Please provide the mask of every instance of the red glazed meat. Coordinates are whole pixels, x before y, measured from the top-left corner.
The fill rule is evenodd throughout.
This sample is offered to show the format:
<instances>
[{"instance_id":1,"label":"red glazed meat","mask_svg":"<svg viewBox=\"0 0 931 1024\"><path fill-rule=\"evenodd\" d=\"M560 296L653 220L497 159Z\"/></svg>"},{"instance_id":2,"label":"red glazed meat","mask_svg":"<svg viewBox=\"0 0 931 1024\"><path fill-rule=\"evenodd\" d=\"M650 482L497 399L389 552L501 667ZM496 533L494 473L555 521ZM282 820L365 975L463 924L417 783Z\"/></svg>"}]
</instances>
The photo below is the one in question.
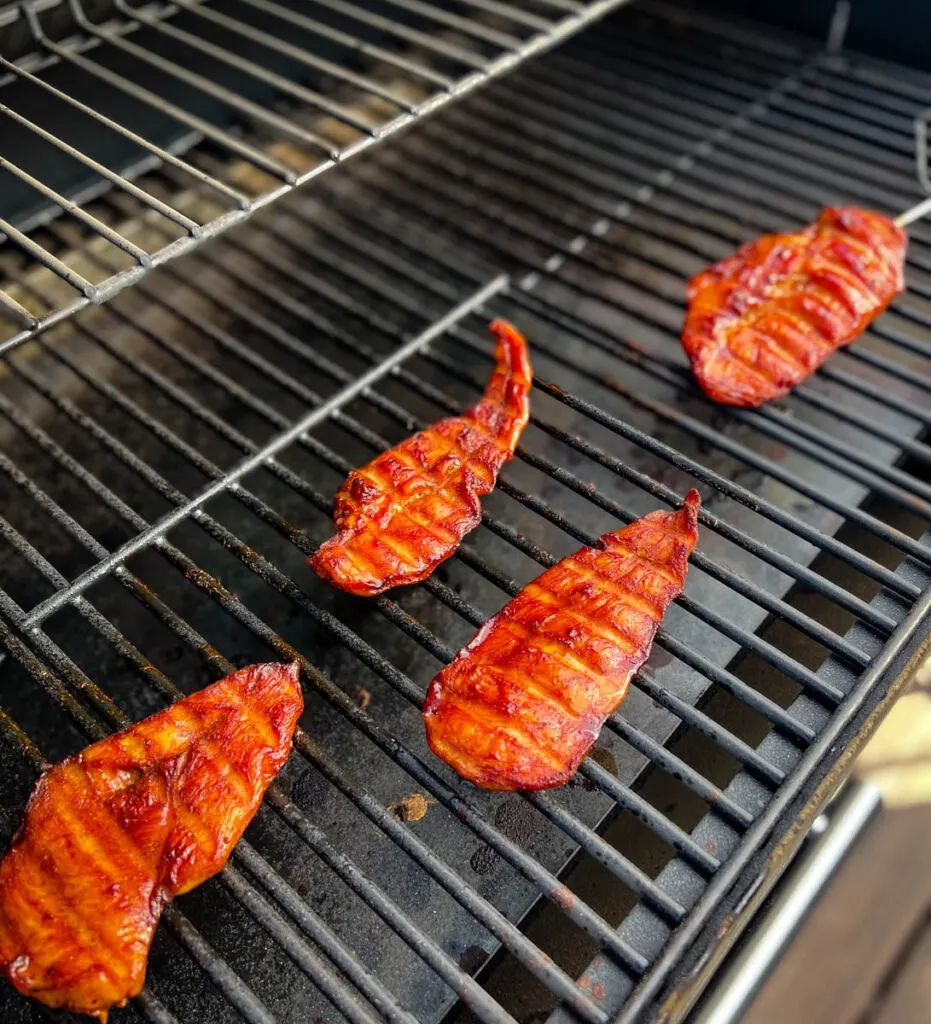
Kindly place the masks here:
<instances>
[{"instance_id":1,"label":"red glazed meat","mask_svg":"<svg viewBox=\"0 0 931 1024\"><path fill-rule=\"evenodd\" d=\"M487 622L468 645L432 680L423 711L430 748L465 778L488 790L537 790L561 785L571 778L597 738L604 721L624 699L631 679L648 658L655 633L670 602L683 591L688 559L697 541L700 496L692 489L679 512L655 511L615 532L602 535L596 547L584 547L543 573Z\"/></svg>"},{"instance_id":2,"label":"red glazed meat","mask_svg":"<svg viewBox=\"0 0 931 1024\"><path fill-rule=\"evenodd\" d=\"M174 896L189 891L220 870L255 813L265 791L290 754L293 732L304 705L296 665L267 664L248 667L52 767L39 779L26 809L24 821L0 867L0 969L18 990L51 1007L92 1015L105 1022L109 1009L138 994L143 987L147 955L161 912Z\"/></svg>"},{"instance_id":3,"label":"red glazed meat","mask_svg":"<svg viewBox=\"0 0 931 1024\"><path fill-rule=\"evenodd\" d=\"M376 457L372 462L353 472L337 493L333 507L337 533L316 551L308 561L319 577L357 596L375 596L395 586L421 582L456 551L463 537L481 522L480 497L493 490L500 469L512 456L528 417L532 373L525 339L509 324L498 319L489 327L496 336L495 369L482 399L460 416L442 420Z\"/></svg>"},{"instance_id":4,"label":"red glazed meat","mask_svg":"<svg viewBox=\"0 0 931 1024\"><path fill-rule=\"evenodd\" d=\"M884 215L849 207L824 209L816 222L795 233L768 235L741 247L736 254L708 268L691 280L688 290L688 309L681 340L701 387L715 402L752 408L782 396L814 372L833 352L855 340L903 288L907 235Z\"/></svg>"}]
</instances>

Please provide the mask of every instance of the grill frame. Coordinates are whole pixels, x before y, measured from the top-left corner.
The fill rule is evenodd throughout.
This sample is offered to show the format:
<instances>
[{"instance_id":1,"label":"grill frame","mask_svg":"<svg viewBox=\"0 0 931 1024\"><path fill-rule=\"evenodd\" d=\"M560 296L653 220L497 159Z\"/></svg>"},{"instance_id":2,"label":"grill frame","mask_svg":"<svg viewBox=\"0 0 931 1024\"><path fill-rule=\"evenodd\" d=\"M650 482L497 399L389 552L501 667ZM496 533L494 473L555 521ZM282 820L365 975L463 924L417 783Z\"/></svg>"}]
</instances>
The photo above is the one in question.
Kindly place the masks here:
<instances>
[{"instance_id":1,"label":"grill frame","mask_svg":"<svg viewBox=\"0 0 931 1024\"><path fill-rule=\"evenodd\" d=\"M880 695L879 690L886 685L886 680L891 680L902 666L907 658L909 652L906 646L896 644L897 649L894 652L891 647L886 649L889 651L889 655L885 660L889 663L883 667L887 670L887 674L883 676L883 682L876 678L867 689L870 691L868 695L870 701L878 699ZM784 824L796 819L801 814L804 821L804 814L810 812L810 807L807 811L801 806L810 795L806 790L818 784L816 778L812 775L804 787L800 787L793 797L787 796L785 803L788 805L783 808L779 819L780 823L779 829ZM406 612L387 601L388 614L394 617L394 621L398 623L404 623L404 626L413 633L416 633L422 643L432 645L437 651L442 649L437 646L441 641L424 633L423 627L409 619ZM844 715L845 723L839 723L838 728L846 728L860 737L865 734L864 729L860 727L858 721L853 718L853 708L849 713ZM621 789L617 791L620 799L628 801L631 807L636 807L648 814L642 803L638 806L635 793L628 793ZM649 437L641 431L637 431L637 428L624 424L624 429L628 431L636 431L636 436L641 443L646 444L650 442ZM610 779L601 777L598 770L597 764L595 767L589 766L588 771L594 774L595 778L603 785L610 785ZM405 833L399 831L393 826L389 824L390 818L386 818L372 807L372 814L378 814L386 828L394 830L399 836ZM659 982L645 983L645 987L641 991L641 995L633 998L646 1000L652 998L649 986L651 984L659 984ZM921 599L921 622L927 614L927 606L928 592L925 588L923 597ZM17 742L22 749L29 753L29 747L23 743L21 738L17 741L15 729L9 733L9 738L11 742ZM664 485L659 484L655 481L650 481L651 492L658 496ZM902 578L891 578L886 574L880 574L882 579L891 584L897 583L902 585ZM716 916L728 908L726 903L715 903L714 909ZM806 684L811 688L818 685L817 681L810 678L806 673L803 677ZM31 615L18 620L17 625L26 628L30 623ZM890 617L887 609L879 608L876 614L885 617L888 621ZM470 612L460 600L459 607L474 619L476 616L474 612ZM659 751L655 749L651 751L654 757L661 758L665 756L661 747ZM533 554L540 560L541 553L544 559L547 555L542 549L537 549ZM656 904L661 907L663 903L662 897L653 894L653 899ZM919 624L919 619L913 619L907 628L916 629ZM481 569L486 572L494 572L493 567L486 562ZM681 973L687 966L684 961L677 962L677 967ZM735 926L731 931L731 936L735 933L739 925L746 918L740 918ZM830 697L836 697L841 691L833 690L825 694ZM585 539L585 536L578 536L579 527L572 527L572 531L574 532L578 539ZM856 517L856 513L849 506L844 508L851 516ZM922 554L927 560L928 554L926 549L920 549L915 553ZM19 649L21 656L26 657L25 652L27 648L21 644ZM480 564L471 553L467 552L467 556L472 560L473 564ZM755 891L760 895L768 882L762 882L760 888ZM598 414L605 415L592 406L589 411L593 414ZM27 632L25 639L31 639L35 643L35 634L28 634ZM229 595L224 596L222 593L217 596L221 600L229 600ZM7 633L11 645L15 648L15 642L9 633ZM654 885L649 887L644 887L644 892L648 892L656 887ZM630 1006L627 1011L630 1015L634 1012L635 1006ZM4 614L9 615L9 605L7 604L4 609ZM45 652L46 656L51 657L50 649L46 647ZM558 903L560 897L558 894L551 897ZM530 551L533 551L533 546L523 541ZM747 870L751 871L755 870L755 866L751 863ZM616 951L620 952L624 947L620 945L616 945ZM567 403L576 400L571 398L571 396L562 396L568 399ZM541 390L547 394L547 385L544 384ZM549 393L551 397L555 397L555 388ZM453 595L448 594L447 596L450 601L455 599ZM816 797L819 801L824 794L818 793ZM205 585L213 586L213 584L203 579ZM397 680L400 686L404 686L403 680ZM34 608L31 613L37 613L39 608ZM79 688L86 688L86 684L81 683ZM654 692L663 692L657 686ZM34 763L36 759L33 752L31 758ZM631 353L628 351L626 359L631 358ZM486 525L491 525L490 520L486 518ZM671 492L667 486L666 491L667 495ZM517 856L517 852L512 851L512 856ZM680 710L686 711L685 707L680 706ZM222 666L217 663L218 672ZM832 775L831 784L836 781ZM417 697L416 690L411 696ZM616 354L620 354L620 351L612 350ZM914 591L916 585L912 584L912 590ZM295 534L295 540L301 539ZM580 256L580 253L575 253L574 256ZM89 587L92 581L88 581L87 584ZM36 623L40 620L37 614ZM150 998L150 1006L154 1006ZM749 905L744 909L748 912ZM683 942L686 940L682 939L676 941ZM749 858L750 851L748 849L747 854ZM511 583L512 588L517 584ZM881 475L876 479L883 479ZM576 478L576 482L580 482L579 478ZM667 694L670 698L674 694ZM667 903L666 908L668 912L669 907ZM654 975L650 977L659 977L659 975ZM521 540L521 538L513 538L516 540ZM641 737L640 742L645 742ZM861 614L865 614L861 608ZM691 856L695 856L694 850ZM774 870L772 878L776 874ZM193 944L196 944L196 940L193 940ZM35 670L39 671L37 665ZM505 527L506 524L499 524ZM887 476L887 486L889 481ZM842 653L842 649L837 653ZM732 860L729 864L734 864ZM734 868L735 872L739 868ZM570 443L573 439L569 438ZM874 472L871 468L870 473ZM928 586L925 582L924 587ZM801 522L798 527L801 528ZM900 628L904 630L905 626ZM771 656L774 656L771 651ZM825 695L824 691L821 692Z\"/></svg>"}]
</instances>

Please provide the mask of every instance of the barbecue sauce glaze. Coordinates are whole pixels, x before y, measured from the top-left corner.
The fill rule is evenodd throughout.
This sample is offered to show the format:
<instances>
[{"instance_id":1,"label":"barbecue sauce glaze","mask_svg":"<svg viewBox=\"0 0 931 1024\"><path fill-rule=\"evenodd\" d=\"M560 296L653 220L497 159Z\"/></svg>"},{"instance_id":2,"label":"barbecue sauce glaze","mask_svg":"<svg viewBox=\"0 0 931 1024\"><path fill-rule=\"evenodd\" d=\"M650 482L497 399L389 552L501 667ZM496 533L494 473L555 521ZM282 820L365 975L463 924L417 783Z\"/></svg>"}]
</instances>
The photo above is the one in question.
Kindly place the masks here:
<instances>
[{"instance_id":1,"label":"barbecue sauce glaze","mask_svg":"<svg viewBox=\"0 0 931 1024\"><path fill-rule=\"evenodd\" d=\"M511 458L528 419L532 373L525 339L508 323L497 319L490 328L496 336L495 368L482 399L459 417L445 419L411 437L353 472L335 495L334 516L337 532L308 559L316 574L334 585L357 596L375 596L395 586L420 582L456 551L463 537L479 524L481 517L480 497L492 491L502 465Z\"/></svg>"},{"instance_id":2,"label":"barbecue sauce glaze","mask_svg":"<svg viewBox=\"0 0 931 1024\"><path fill-rule=\"evenodd\" d=\"M816 222L795 233L767 235L740 248L736 254L715 264L693 278L688 286L688 310L681 341L700 385L713 401L752 408L784 395L815 371L832 353L856 339L904 287L905 233L884 215L851 207L824 209Z\"/></svg>"},{"instance_id":3,"label":"barbecue sauce glaze","mask_svg":"<svg viewBox=\"0 0 931 1024\"><path fill-rule=\"evenodd\" d=\"M692 489L678 512L654 511L621 530L603 535L594 547L584 547L543 573L487 622L430 685L423 710L430 748L465 778L488 790L537 790L561 785L571 778L597 738L604 721L624 699L631 679L648 658L655 633L670 602L681 593L686 577L688 559L698 539L699 494Z\"/></svg>"},{"instance_id":4,"label":"barbecue sauce glaze","mask_svg":"<svg viewBox=\"0 0 931 1024\"><path fill-rule=\"evenodd\" d=\"M296 664L254 664L56 765L41 776L27 805L24 821L0 867L0 969L18 990L52 1007L95 1016L105 1023L109 1009L138 994L143 987L147 955L160 914L174 896L189 891L219 871L254 814L266 789L287 759L303 701Z\"/></svg>"}]
</instances>

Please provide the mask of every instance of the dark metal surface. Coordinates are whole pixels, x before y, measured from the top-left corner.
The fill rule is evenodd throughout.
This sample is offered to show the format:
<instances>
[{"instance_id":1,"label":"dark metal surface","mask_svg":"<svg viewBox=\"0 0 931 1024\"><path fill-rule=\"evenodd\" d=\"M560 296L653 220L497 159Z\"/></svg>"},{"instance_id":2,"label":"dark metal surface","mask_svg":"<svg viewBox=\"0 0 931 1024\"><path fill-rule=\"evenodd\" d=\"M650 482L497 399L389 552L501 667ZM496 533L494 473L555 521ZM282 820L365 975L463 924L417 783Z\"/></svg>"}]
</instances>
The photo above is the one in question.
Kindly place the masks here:
<instances>
[{"instance_id":1,"label":"dark metal surface","mask_svg":"<svg viewBox=\"0 0 931 1024\"><path fill-rule=\"evenodd\" d=\"M182 899L157 939L146 996L113 1020L440 1020L459 998L459 1015L502 1022L520 1006L472 979L494 956L578 1019L606 1022L626 1004L646 1020L670 986L720 941L720 919L743 904L785 834L925 635L931 549L922 538L931 520L929 228L914 226L907 293L867 335L782 403L754 412L711 407L692 383L677 342L686 278L751 235L809 220L823 202L854 201L897 212L914 202L910 130L925 79L856 57L833 62L811 46L775 41L658 4L635 7L262 213L224 238L14 352L0 386L0 535L4 539L0 637L6 648L0 736L0 805L13 826L37 767L245 662L300 656L309 701L297 752L223 877ZM702 534L684 597L670 610L651 659L572 786L542 795L486 794L466 785L427 751L418 706L431 676L491 613L550 562L646 510L677 501L693 482L703 490ZM483 325L503 313L529 334L537 377L532 420L475 533L428 584L367 603L328 590L303 563L328 531L331 495L348 470L425 422L462 408L487 378L491 345ZM165 224L126 192L100 198L89 212L165 239ZM115 255L62 219L42 237L110 275ZM141 182L193 218L205 197L170 165ZM572 935L573 960L517 928L542 901ZM582 857L612 878L608 902L566 887L559 876ZM658 774L682 791L681 814L643 795ZM729 758L726 777L677 743L686 736ZM623 826L649 831L661 853L609 840ZM722 693L755 724L745 736L718 712ZM214 178L223 168L215 149L190 150L191 165ZM404 821L398 804L413 792L430 800L421 819ZM2 988L0 1014L14 1022L34 1012ZM52 277L25 277L21 285L41 306Z\"/></svg>"}]
</instances>

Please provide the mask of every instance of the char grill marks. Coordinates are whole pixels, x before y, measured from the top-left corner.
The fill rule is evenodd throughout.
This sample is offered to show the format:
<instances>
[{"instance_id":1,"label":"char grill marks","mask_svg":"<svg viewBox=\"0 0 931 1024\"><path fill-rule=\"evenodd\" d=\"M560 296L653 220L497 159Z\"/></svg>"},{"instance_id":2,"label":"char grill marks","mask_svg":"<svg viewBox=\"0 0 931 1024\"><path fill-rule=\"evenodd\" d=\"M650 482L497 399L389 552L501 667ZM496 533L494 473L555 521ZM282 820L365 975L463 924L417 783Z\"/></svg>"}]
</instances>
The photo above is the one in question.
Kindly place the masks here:
<instances>
[{"instance_id":1,"label":"char grill marks","mask_svg":"<svg viewBox=\"0 0 931 1024\"><path fill-rule=\"evenodd\" d=\"M585 547L546 571L486 623L476 636L432 682L423 708L430 748L466 778L487 789L541 789L561 785L571 777L595 741L605 718L624 700L630 680L647 659L657 629L670 602L680 594L686 578L687 561L698 539L699 494L693 489L678 512L657 511L600 538L597 547Z\"/></svg>"},{"instance_id":2,"label":"char grill marks","mask_svg":"<svg viewBox=\"0 0 931 1024\"><path fill-rule=\"evenodd\" d=\"M161 911L174 896L189 891L220 870L256 811L264 793L290 753L292 735L303 706L297 665L270 664L247 667L198 693L54 766L40 778L27 806L24 822L0 868L0 967L18 990L49 1005L106 1018L108 1009L138 994L143 987L147 954Z\"/></svg>"},{"instance_id":3,"label":"char grill marks","mask_svg":"<svg viewBox=\"0 0 931 1024\"><path fill-rule=\"evenodd\" d=\"M816 222L795 233L768 235L741 247L736 254L699 273L689 284L687 316L681 340L700 385L712 399L725 404L754 407L785 394L816 370L834 351L854 340L904 287L905 233L883 214L848 207L824 209Z\"/></svg>"},{"instance_id":4,"label":"char grill marks","mask_svg":"<svg viewBox=\"0 0 931 1024\"><path fill-rule=\"evenodd\" d=\"M529 416L529 394L532 376L526 341L514 328L500 319L490 325L497 338L494 371L482 399L461 416L442 420L376 457L373 461L352 473L336 495L333 514L338 532L309 559L309 564L324 580L358 596L375 596L395 586L420 582L456 551L463 537L479 524L481 517L480 497L493 489L501 466L511 458Z\"/></svg>"}]
</instances>

